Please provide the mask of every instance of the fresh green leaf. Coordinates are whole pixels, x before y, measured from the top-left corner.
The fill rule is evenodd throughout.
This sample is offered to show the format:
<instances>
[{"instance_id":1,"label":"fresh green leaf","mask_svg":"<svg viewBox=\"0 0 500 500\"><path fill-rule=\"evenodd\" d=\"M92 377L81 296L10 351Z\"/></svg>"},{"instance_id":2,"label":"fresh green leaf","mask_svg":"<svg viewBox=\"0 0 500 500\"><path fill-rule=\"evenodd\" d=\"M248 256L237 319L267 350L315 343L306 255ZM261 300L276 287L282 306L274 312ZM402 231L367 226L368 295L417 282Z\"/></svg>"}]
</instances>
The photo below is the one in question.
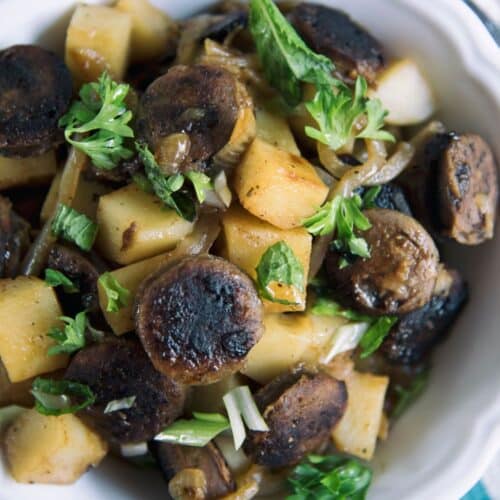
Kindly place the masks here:
<instances>
[{"instance_id":1,"label":"fresh green leaf","mask_svg":"<svg viewBox=\"0 0 500 500\"><path fill-rule=\"evenodd\" d=\"M151 185L154 192L159 199L167 206L175 210L178 215L191 222L196 218L196 207L194 202L190 196L183 188L185 180L183 174L175 174L168 177L164 175L159 167L153 154L146 145L136 143L136 148L145 167L146 176Z\"/></svg>"},{"instance_id":2,"label":"fresh green leaf","mask_svg":"<svg viewBox=\"0 0 500 500\"><path fill-rule=\"evenodd\" d=\"M397 317L386 316L382 316L373 321L372 323L361 339L360 344L362 351L360 355L361 359L363 359L369 356L379 348L383 341L389 333L392 327L397 321Z\"/></svg>"},{"instance_id":3,"label":"fresh green leaf","mask_svg":"<svg viewBox=\"0 0 500 500\"><path fill-rule=\"evenodd\" d=\"M284 304L291 304L287 301L281 300L275 297L269 286L273 282L285 285L291 285L301 292L304 290L304 270L302 265L293 252L293 250L283 241L279 241L271 246L264 252L256 269L257 275L257 285L260 295L264 298L273 302Z\"/></svg>"},{"instance_id":4,"label":"fresh green leaf","mask_svg":"<svg viewBox=\"0 0 500 500\"><path fill-rule=\"evenodd\" d=\"M155 436L154 440L179 444L188 446L203 447L219 434L224 431L230 428L229 421L223 415L217 414L195 413L194 418L190 420L182 419L176 421L170 426Z\"/></svg>"},{"instance_id":5,"label":"fresh green leaf","mask_svg":"<svg viewBox=\"0 0 500 500\"><path fill-rule=\"evenodd\" d=\"M129 91L129 84L114 82L105 71L96 82L84 84L79 92L80 100L73 103L69 110L59 121L59 125L65 128L65 137L68 142L88 155L96 167L104 169L111 169L117 166L118 162L123 159L130 159L135 152L125 145L125 139L134 137L134 133L128 124L132 118L132 112L127 109L125 99Z\"/></svg>"},{"instance_id":6,"label":"fresh green leaf","mask_svg":"<svg viewBox=\"0 0 500 500\"><path fill-rule=\"evenodd\" d=\"M49 287L53 287L62 286L65 292L69 294L76 293L80 290L77 285L61 272L57 270L49 268L45 268L45 281Z\"/></svg>"},{"instance_id":7,"label":"fresh green leaf","mask_svg":"<svg viewBox=\"0 0 500 500\"><path fill-rule=\"evenodd\" d=\"M206 175L200 172L191 171L186 173L185 175L191 182L195 191L197 199L200 204L204 202L206 198L206 191L213 189L212 184L210 178Z\"/></svg>"},{"instance_id":8,"label":"fresh green leaf","mask_svg":"<svg viewBox=\"0 0 500 500\"><path fill-rule=\"evenodd\" d=\"M352 310L344 308L338 303L331 299L323 297L318 297L311 309L312 314L323 316L339 316L352 321L370 322L374 319L369 316L361 314Z\"/></svg>"},{"instance_id":9,"label":"fresh green leaf","mask_svg":"<svg viewBox=\"0 0 500 500\"><path fill-rule=\"evenodd\" d=\"M74 319L64 316L58 318L65 323L64 328L54 327L50 329L47 335L57 341L57 345L52 346L47 350L48 355L56 355L62 353L72 353L79 350L85 346L85 333L87 325L86 311L83 311L78 313Z\"/></svg>"},{"instance_id":10,"label":"fresh green leaf","mask_svg":"<svg viewBox=\"0 0 500 500\"><path fill-rule=\"evenodd\" d=\"M365 102L365 111L367 120L367 124L357 136L359 138L367 138L371 139L391 142L395 142L394 136L390 133L382 129L384 125L385 118L388 114L388 111L384 109L380 99L370 99Z\"/></svg>"},{"instance_id":11,"label":"fresh green leaf","mask_svg":"<svg viewBox=\"0 0 500 500\"><path fill-rule=\"evenodd\" d=\"M152 185L148 179L144 174L140 173L137 173L133 174L132 178L135 184L143 191L152 194L154 194L154 190Z\"/></svg>"},{"instance_id":12,"label":"fresh green leaf","mask_svg":"<svg viewBox=\"0 0 500 500\"><path fill-rule=\"evenodd\" d=\"M85 215L64 204L60 203L57 208L51 227L53 234L75 244L84 251L89 251L92 247L96 237L98 229L98 225Z\"/></svg>"},{"instance_id":13,"label":"fresh green leaf","mask_svg":"<svg viewBox=\"0 0 500 500\"><path fill-rule=\"evenodd\" d=\"M297 105L302 99L301 82L308 82L317 85L332 85L337 84L331 74L334 68L333 64L327 57L317 54L311 50L307 46L271 0L250 0L249 26L263 70L269 82L281 93L288 104L292 106Z\"/></svg>"},{"instance_id":14,"label":"fresh green leaf","mask_svg":"<svg viewBox=\"0 0 500 500\"><path fill-rule=\"evenodd\" d=\"M371 482L372 476L371 470L360 462L354 459L350 459L333 455L327 456L310 455L304 462L296 466L288 480L293 494L287 497L287 500L363 500Z\"/></svg>"},{"instance_id":15,"label":"fresh green leaf","mask_svg":"<svg viewBox=\"0 0 500 500\"><path fill-rule=\"evenodd\" d=\"M379 195L382 189L382 186L373 186L364 193L363 198L363 209L375 208L376 206L375 202Z\"/></svg>"},{"instance_id":16,"label":"fresh green leaf","mask_svg":"<svg viewBox=\"0 0 500 500\"><path fill-rule=\"evenodd\" d=\"M106 312L117 312L128 305L130 298L130 291L121 285L117 279L109 272L106 272L99 277L98 281L104 290L108 301L106 308Z\"/></svg>"},{"instance_id":17,"label":"fresh green leaf","mask_svg":"<svg viewBox=\"0 0 500 500\"><path fill-rule=\"evenodd\" d=\"M132 408L134 404L136 399L135 395L128 397L119 399L108 402L104 410L104 414L111 413L116 411L128 409Z\"/></svg>"},{"instance_id":18,"label":"fresh green leaf","mask_svg":"<svg viewBox=\"0 0 500 500\"><path fill-rule=\"evenodd\" d=\"M396 385L394 389L398 397L398 399L392 411L391 416L393 418L399 418L418 398L424 391L428 383L430 372L428 369L418 374L413 380L410 386L406 388L400 385Z\"/></svg>"},{"instance_id":19,"label":"fresh green leaf","mask_svg":"<svg viewBox=\"0 0 500 500\"><path fill-rule=\"evenodd\" d=\"M53 380L37 377L33 383L31 392L35 399L35 409L40 413L44 415L55 416L70 413L74 413L87 407L95 402L95 396L91 389L86 385L71 381L65 380Z\"/></svg>"}]
</instances>

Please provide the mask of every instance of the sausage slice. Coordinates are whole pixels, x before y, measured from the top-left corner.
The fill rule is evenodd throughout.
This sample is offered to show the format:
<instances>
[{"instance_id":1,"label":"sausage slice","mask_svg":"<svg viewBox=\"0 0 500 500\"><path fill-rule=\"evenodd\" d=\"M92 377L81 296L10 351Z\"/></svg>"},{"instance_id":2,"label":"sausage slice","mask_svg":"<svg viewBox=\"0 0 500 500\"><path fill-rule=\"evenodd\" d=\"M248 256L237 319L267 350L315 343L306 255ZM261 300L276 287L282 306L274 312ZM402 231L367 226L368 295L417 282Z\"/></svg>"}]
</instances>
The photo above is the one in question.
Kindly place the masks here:
<instances>
[{"instance_id":1,"label":"sausage slice","mask_svg":"<svg viewBox=\"0 0 500 500\"><path fill-rule=\"evenodd\" d=\"M244 450L255 463L271 467L281 467L296 464L307 454L313 452L322 444L328 440L330 432L344 414L347 404L347 392L345 384L322 372L314 373L301 369L281 375L258 391L255 395L255 401L270 430L266 432L250 432L244 444Z\"/></svg>"},{"instance_id":2,"label":"sausage slice","mask_svg":"<svg viewBox=\"0 0 500 500\"><path fill-rule=\"evenodd\" d=\"M139 137L146 141L153 153L157 153L166 137L176 133L187 133L191 142L189 150L180 171L197 170L204 170L208 167L204 162L220 150L228 142L237 119L239 105L236 79L231 73L219 67L198 65L192 66L177 65L173 67L164 75L154 81L142 96L139 109L138 128Z\"/></svg>"},{"instance_id":3,"label":"sausage slice","mask_svg":"<svg viewBox=\"0 0 500 500\"><path fill-rule=\"evenodd\" d=\"M148 445L159 466L167 482L169 482L178 474L187 469L194 469L200 471L205 479L202 498L205 500L220 498L232 492L237 488L230 470L223 456L215 444L211 443L202 448L192 447L153 441ZM189 487L186 483L185 488Z\"/></svg>"},{"instance_id":4,"label":"sausage slice","mask_svg":"<svg viewBox=\"0 0 500 500\"><path fill-rule=\"evenodd\" d=\"M205 255L183 259L177 264L152 276L143 283L136 299L136 331L156 369L176 380L189 384L204 384L217 381L241 368L249 351L262 336L262 304L250 279L232 264L220 258Z\"/></svg>"},{"instance_id":5,"label":"sausage slice","mask_svg":"<svg viewBox=\"0 0 500 500\"><path fill-rule=\"evenodd\" d=\"M70 73L62 59L43 48L31 45L17 45L0 51L0 155L25 157L40 155L62 141L62 131L58 127L58 120L68 109L72 94L72 82Z\"/></svg>"},{"instance_id":6,"label":"sausage slice","mask_svg":"<svg viewBox=\"0 0 500 500\"><path fill-rule=\"evenodd\" d=\"M121 338L109 340L84 348L75 355L65 373L65 378L88 385L97 397L94 404L78 412L79 416L107 440L114 443L140 442L152 439L156 434L169 425L182 414L185 396L185 390L174 381L156 371L138 341L134 339ZM104 414L107 403L132 396L136 397L134 404L131 408Z\"/></svg>"},{"instance_id":7,"label":"sausage slice","mask_svg":"<svg viewBox=\"0 0 500 500\"><path fill-rule=\"evenodd\" d=\"M367 259L357 259L350 265L340 270L339 265L340 254L334 249L330 249L326 259L326 267L330 283L340 301L351 307L373 315L402 314L418 309L427 303L432 295L438 272L439 255L435 243L423 227L413 218L396 211L376 208L364 211L373 226L361 234L371 248L371 257Z\"/></svg>"},{"instance_id":8,"label":"sausage slice","mask_svg":"<svg viewBox=\"0 0 500 500\"><path fill-rule=\"evenodd\" d=\"M289 16L290 21L309 47L313 50L330 58L336 66L336 70L341 78L348 82L353 82L359 74L364 76L369 83L374 83L377 73L384 67L384 58L381 44L363 28L352 21L350 17L342 11L321 5L309 3L301 3L292 10Z\"/></svg>"},{"instance_id":9,"label":"sausage slice","mask_svg":"<svg viewBox=\"0 0 500 500\"><path fill-rule=\"evenodd\" d=\"M444 151L441 160L438 177L438 191L441 223L445 233L458 242L467 245L477 245L493 237L496 215L498 192L497 167L490 147L480 136L473 134L465 134L453 137Z\"/></svg>"}]
</instances>

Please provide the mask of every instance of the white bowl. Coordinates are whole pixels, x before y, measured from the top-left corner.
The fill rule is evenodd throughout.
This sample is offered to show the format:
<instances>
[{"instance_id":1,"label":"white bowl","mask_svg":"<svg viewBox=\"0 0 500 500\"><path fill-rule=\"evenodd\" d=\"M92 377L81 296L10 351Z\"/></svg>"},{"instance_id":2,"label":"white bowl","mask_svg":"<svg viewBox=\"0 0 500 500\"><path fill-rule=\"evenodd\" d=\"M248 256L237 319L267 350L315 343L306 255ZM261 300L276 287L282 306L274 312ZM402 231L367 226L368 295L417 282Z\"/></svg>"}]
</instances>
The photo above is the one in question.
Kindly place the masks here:
<instances>
[{"instance_id":1,"label":"white bowl","mask_svg":"<svg viewBox=\"0 0 500 500\"><path fill-rule=\"evenodd\" d=\"M368 498L384 500L428 500L460 498L480 478L488 463L500 447L500 306L500 259L500 237L495 241L474 249L451 246L446 251L448 259L464 272L471 285L471 300L448 341L437 351L429 390L396 425L387 442L379 446L375 465L376 475ZM491 144L500 160L500 52L478 19L458 0L323 0L328 4L343 8L381 40L390 54L411 56L417 60L432 83L441 106L440 116L448 126L459 131L474 131L483 135ZM98 469L87 474L73 486L63 487L17 485L4 469L0 469L0 499L75 499L110 500L166 498L166 486L157 474L108 460ZM65 31L74 0L0 0L0 48L16 43L33 42L61 50ZM174 16L186 16L210 4L210 0L154 0Z\"/></svg>"}]
</instances>

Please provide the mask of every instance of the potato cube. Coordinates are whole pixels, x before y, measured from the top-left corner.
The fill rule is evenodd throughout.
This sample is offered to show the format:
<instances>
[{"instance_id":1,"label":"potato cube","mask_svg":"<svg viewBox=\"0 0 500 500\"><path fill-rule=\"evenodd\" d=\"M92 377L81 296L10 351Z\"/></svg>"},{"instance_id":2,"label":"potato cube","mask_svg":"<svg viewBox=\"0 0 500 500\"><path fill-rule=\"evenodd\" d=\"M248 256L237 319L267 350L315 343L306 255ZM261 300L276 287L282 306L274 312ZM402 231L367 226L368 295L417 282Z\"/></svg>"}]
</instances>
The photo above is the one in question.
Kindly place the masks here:
<instances>
[{"instance_id":1,"label":"potato cube","mask_svg":"<svg viewBox=\"0 0 500 500\"><path fill-rule=\"evenodd\" d=\"M0 157L0 190L21 186L48 183L56 173L56 160L54 151L52 150L42 155L35 157L20 158Z\"/></svg>"},{"instance_id":2,"label":"potato cube","mask_svg":"<svg viewBox=\"0 0 500 500\"><path fill-rule=\"evenodd\" d=\"M3 363L0 360L0 407L11 405L19 405L29 407L33 406L33 397L31 393L32 384L33 380L30 378L13 384L9 379Z\"/></svg>"},{"instance_id":3,"label":"potato cube","mask_svg":"<svg viewBox=\"0 0 500 500\"><path fill-rule=\"evenodd\" d=\"M153 256L171 249L193 229L193 223L187 221L165 206L159 198L143 191L133 183L127 186L100 197L97 212L97 220L99 227L97 246L105 257L121 264L129 264Z\"/></svg>"},{"instance_id":4,"label":"potato cube","mask_svg":"<svg viewBox=\"0 0 500 500\"><path fill-rule=\"evenodd\" d=\"M91 466L96 466L103 459L107 452L107 445L99 436L85 426L76 416L69 414L58 416L45 416L40 414L35 410L27 410L19 415L7 431L5 438L6 457L10 471L15 480L22 483L67 484L73 483Z\"/></svg>"},{"instance_id":5,"label":"potato cube","mask_svg":"<svg viewBox=\"0 0 500 500\"><path fill-rule=\"evenodd\" d=\"M131 51L130 55L133 62L142 62L160 58L170 51L173 51L175 47L175 40L178 34L178 26L176 22L165 13L155 7L148 0L119 0L114 8L130 15L132 20L131 43Z\"/></svg>"},{"instance_id":6,"label":"potato cube","mask_svg":"<svg viewBox=\"0 0 500 500\"><path fill-rule=\"evenodd\" d=\"M287 151L295 155L300 156L300 152L298 148L287 121L283 116L269 111L264 108L257 107L255 115L256 116L257 130L257 137L282 150Z\"/></svg>"},{"instance_id":7,"label":"potato cube","mask_svg":"<svg viewBox=\"0 0 500 500\"><path fill-rule=\"evenodd\" d=\"M54 344L54 340L47 336L50 328L62 324L58 319L62 312L53 289L47 286L43 280L30 276L20 276L13 280L9 279L0 279L0 356L11 382L19 382L34 376L66 367L68 360L67 355L48 356L47 349Z\"/></svg>"},{"instance_id":8,"label":"potato cube","mask_svg":"<svg viewBox=\"0 0 500 500\"><path fill-rule=\"evenodd\" d=\"M370 460L373 456L383 416L383 407L385 395L389 381L389 377L376 375L369 373L353 372L345 379L348 395L348 403L346 411L339 423L332 431L332 438L339 451L351 454L365 460Z\"/></svg>"},{"instance_id":9,"label":"potato cube","mask_svg":"<svg viewBox=\"0 0 500 500\"><path fill-rule=\"evenodd\" d=\"M269 247L281 240L288 244L303 267L304 271L304 289L301 293L297 288L290 285L284 285L273 283L269 287L277 298L296 303L292 305L285 305L263 300L266 312L300 311L305 309L306 303L306 288L311 250L312 238L305 229L300 228L285 230L279 229L255 217L237 205L233 205L222 217L222 245L221 252L225 257L254 279L256 278L256 269L262 256Z\"/></svg>"},{"instance_id":10,"label":"potato cube","mask_svg":"<svg viewBox=\"0 0 500 500\"><path fill-rule=\"evenodd\" d=\"M289 229L302 226L304 219L314 214L319 207L325 200L328 193L328 188L322 181L310 163L303 158L278 148L258 138L253 141L235 172L234 186L241 203L252 214L282 229Z\"/></svg>"},{"instance_id":11,"label":"potato cube","mask_svg":"<svg viewBox=\"0 0 500 500\"><path fill-rule=\"evenodd\" d=\"M130 14L105 6L79 4L76 9L71 19L66 36L65 59L75 82L78 86L85 82L93 81L97 79L103 71L107 71L114 80L123 80L128 63L132 25L132 20Z\"/></svg>"}]
</instances>

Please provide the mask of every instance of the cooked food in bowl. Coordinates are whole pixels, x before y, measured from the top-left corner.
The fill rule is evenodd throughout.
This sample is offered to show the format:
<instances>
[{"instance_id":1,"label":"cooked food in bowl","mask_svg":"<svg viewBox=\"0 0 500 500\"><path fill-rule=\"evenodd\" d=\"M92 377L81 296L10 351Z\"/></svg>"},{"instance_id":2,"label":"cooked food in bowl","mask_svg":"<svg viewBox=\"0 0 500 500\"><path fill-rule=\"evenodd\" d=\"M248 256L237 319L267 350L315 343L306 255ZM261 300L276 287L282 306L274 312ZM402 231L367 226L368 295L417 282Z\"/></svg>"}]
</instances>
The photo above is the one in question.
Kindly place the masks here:
<instances>
[{"instance_id":1,"label":"cooked food in bowl","mask_svg":"<svg viewBox=\"0 0 500 500\"><path fill-rule=\"evenodd\" d=\"M452 131L434 118L437 104L423 70L412 59L390 60L384 46L345 12L312 3L274 4L269 0L216 4L212 10L178 22L143 0L120 0L113 6L79 5L67 28L63 59L39 46L19 45L0 49L0 320L0 413L2 450L12 477L20 483L69 484L110 453L132 463L152 465L166 480L164 495L173 499L326 498L365 498L372 476L369 463L380 440L390 439L392 426L426 387L434 348L445 339L468 298L467 284L459 272L443 259L442 244L476 246L494 237L497 196L497 167L488 143L473 131Z\"/></svg>"}]
</instances>

